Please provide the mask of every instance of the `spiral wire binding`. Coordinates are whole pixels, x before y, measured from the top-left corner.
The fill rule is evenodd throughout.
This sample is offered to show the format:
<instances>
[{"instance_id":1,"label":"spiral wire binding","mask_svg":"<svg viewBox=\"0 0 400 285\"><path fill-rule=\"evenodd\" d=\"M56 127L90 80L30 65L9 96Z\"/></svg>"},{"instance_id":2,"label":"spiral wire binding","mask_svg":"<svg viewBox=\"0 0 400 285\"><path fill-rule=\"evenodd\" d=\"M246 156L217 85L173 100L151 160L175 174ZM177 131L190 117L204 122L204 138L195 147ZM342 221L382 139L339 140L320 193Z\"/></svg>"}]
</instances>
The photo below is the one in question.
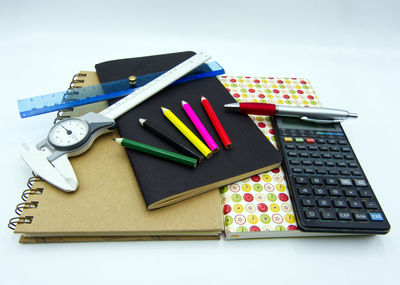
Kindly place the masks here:
<instances>
[{"instance_id":1,"label":"spiral wire binding","mask_svg":"<svg viewBox=\"0 0 400 285\"><path fill-rule=\"evenodd\" d=\"M75 86L75 84L81 83L85 82L83 81L85 80L80 78L85 77L88 75L84 73L79 73L74 75L69 85L69 87L65 93L64 96L64 98L70 98L73 93L74 93L73 89L77 88L81 88L81 86ZM73 108L69 108L67 109L61 110L57 112L56 119L55 117L54 124L64 119L71 117L67 115L63 115L64 112L68 112L73 110Z\"/></svg>"},{"instance_id":2,"label":"spiral wire binding","mask_svg":"<svg viewBox=\"0 0 400 285\"><path fill-rule=\"evenodd\" d=\"M31 208L37 208L39 203L40 202L35 201L27 202L29 195L40 195L43 193L44 189L40 187L34 187L34 183L43 180L34 172L32 172L32 177L29 178L27 182L27 189L22 192L21 199L25 202L17 204L15 212L19 217L14 217L9 220L8 226L11 230L15 230L17 224L31 224L33 220L33 216L21 216L23 209ZM84 83L84 79L81 78L88 75L84 73L79 73L74 75L70 83L67 91L65 92L64 97L73 95L73 88L82 88L79 86L75 86L75 84L80 83ZM63 112L68 112L73 110L73 108L70 108L58 111L55 119L54 124L60 121L70 117L69 115L64 115Z\"/></svg>"},{"instance_id":3,"label":"spiral wire binding","mask_svg":"<svg viewBox=\"0 0 400 285\"><path fill-rule=\"evenodd\" d=\"M28 208L36 208L38 204L38 202L37 201L33 201L29 203L26 202L30 194L35 195L39 194L39 195L43 193L43 188L33 188L33 183L37 181L41 181L40 177L34 172L31 172L33 176L28 179L27 184L28 189L24 191L23 192L21 196L21 197L24 202L25 203L19 203L16 207L15 211L16 213L19 217L14 217L9 220L8 227L13 230L15 230L17 224L24 224L22 223L28 224L32 223L33 217L34 216L20 216L22 212L23 209Z\"/></svg>"}]
</instances>

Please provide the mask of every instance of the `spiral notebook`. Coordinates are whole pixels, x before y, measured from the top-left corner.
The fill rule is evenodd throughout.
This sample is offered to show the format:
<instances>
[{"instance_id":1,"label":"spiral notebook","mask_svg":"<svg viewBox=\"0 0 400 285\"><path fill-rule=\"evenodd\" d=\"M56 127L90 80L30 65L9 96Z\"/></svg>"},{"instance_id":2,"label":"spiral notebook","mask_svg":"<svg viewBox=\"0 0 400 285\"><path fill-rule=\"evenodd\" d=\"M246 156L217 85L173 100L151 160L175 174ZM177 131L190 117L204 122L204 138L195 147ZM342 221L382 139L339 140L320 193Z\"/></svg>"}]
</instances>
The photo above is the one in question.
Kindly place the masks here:
<instances>
[{"instance_id":1,"label":"spiral notebook","mask_svg":"<svg viewBox=\"0 0 400 285\"><path fill-rule=\"evenodd\" d=\"M14 233L21 234L20 243L60 242L102 241L157 240L218 239L223 228L219 190L211 191L175 205L154 211L147 210L134 173L131 167L125 151L122 147L116 147L111 138L120 136L116 130L111 133L99 137L87 152L70 160L80 182L80 188L74 193L66 193L58 189L34 176L28 182L29 189L25 190L22 194L23 203L17 205L16 212L19 216L10 220L9 227L15 229ZM62 119L69 116L79 116L89 111L98 111L104 108L106 103L102 102L91 105L86 105L59 113L56 120ZM71 87L85 86L99 83L96 72L81 72L74 79Z\"/></svg>"}]
</instances>

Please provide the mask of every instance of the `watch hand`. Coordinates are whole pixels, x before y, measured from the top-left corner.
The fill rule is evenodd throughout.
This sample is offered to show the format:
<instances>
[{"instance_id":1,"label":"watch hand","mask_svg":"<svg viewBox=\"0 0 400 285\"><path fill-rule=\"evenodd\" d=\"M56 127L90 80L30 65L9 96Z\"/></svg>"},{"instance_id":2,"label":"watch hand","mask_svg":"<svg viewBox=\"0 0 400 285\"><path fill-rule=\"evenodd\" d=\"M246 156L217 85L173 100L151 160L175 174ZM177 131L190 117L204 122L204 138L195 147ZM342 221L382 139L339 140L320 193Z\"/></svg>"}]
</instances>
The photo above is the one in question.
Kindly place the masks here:
<instances>
[{"instance_id":1,"label":"watch hand","mask_svg":"<svg viewBox=\"0 0 400 285\"><path fill-rule=\"evenodd\" d=\"M72 131L67 129L63 126L61 126L62 128L66 130L67 134L67 135L71 135L72 133Z\"/></svg>"}]
</instances>

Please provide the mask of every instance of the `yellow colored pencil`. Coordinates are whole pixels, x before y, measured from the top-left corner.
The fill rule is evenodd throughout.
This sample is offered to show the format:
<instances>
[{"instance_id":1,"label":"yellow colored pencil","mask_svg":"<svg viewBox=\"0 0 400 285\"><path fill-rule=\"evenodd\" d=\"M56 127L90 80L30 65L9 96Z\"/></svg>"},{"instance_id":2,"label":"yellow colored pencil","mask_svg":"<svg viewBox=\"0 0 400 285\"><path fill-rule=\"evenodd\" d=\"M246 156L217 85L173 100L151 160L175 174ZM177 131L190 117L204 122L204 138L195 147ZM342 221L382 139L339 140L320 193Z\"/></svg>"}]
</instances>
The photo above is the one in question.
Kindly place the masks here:
<instances>
[{"instance_id":1,"label":"yellow colored pencil","mask_svg":"<svg viewBox=\"0 0 400 285\"><path fill-rule=\"evenodd\" d=\"M163 107L161 107L163 113L172 124L190 141L207 159L211 158L212 154L211 150L187 127L186 126L181 120L168 109Z\"/></svg>"}]
</instances>

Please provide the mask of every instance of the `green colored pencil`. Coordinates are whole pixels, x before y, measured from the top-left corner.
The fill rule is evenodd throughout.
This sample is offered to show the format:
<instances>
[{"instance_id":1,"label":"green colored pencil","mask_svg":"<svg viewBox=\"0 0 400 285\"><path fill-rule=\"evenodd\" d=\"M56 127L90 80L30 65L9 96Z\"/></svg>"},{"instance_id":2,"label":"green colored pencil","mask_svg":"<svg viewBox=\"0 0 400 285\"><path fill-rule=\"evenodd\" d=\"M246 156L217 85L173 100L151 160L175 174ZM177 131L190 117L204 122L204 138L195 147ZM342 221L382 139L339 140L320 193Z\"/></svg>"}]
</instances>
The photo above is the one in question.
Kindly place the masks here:
<instances>
[{"instance_id":1,"label":"green colored pencil","mask_svg":"<svg viewBox=\"0 0 400 285\"><path fill-rule=\"evenodd\" d=\"M149 154L155 156L162 158L188 166L195 168L197 165L197 160L193 158L166 150L129 139L123 138L113 138L114 141L123 146L128 148Z\"/></svg>"}]
</instances>

